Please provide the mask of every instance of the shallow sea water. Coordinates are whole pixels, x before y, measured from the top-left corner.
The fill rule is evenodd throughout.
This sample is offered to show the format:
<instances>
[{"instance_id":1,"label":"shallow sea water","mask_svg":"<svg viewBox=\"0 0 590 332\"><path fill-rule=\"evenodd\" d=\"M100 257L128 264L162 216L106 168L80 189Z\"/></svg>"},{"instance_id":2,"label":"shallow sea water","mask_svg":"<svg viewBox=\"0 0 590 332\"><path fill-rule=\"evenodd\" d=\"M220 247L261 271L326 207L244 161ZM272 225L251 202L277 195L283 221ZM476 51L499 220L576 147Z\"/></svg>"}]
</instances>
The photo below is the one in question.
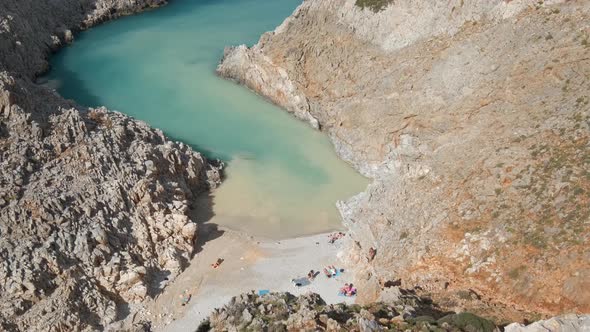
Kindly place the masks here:
<instances>
[{"instance_id":1,"label":"shallow sea water","mask_svg":"<svg viewBox=\"0 0 590 332\"><path fill-rule=\"evenodd\" d=\"M73 45L61 51L51 59L52 69L46 79L64 96L86 106L103 106L125 113L161 129L171 138L189 144L209 157L219 158L227 162L226 179L214 195L212 222L255 235L279 239L339 229L342 224L335 203L363 190L368 182L344 162L338 159L328 138L245 88L215 76L215 69L225 46L241 44L253 45L262 33L273 29L296 8L300 0L175 0L165 7L139 15L110 22L78 35Z\"/></svg>"}]
</instances>

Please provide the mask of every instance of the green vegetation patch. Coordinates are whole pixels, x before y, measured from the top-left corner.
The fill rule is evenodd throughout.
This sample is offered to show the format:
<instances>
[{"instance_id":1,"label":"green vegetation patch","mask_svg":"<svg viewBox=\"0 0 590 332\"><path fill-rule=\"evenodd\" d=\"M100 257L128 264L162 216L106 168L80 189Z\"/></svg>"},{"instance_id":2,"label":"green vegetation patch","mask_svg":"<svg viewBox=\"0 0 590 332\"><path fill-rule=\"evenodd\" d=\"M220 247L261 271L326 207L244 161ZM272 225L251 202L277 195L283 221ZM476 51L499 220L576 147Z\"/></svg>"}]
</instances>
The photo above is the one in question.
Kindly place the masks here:
<instances>
[{"instance_id":1,"label":"green vegetation patch","mask_svg":"<svg viewBox=\"0 0 590 332\"><path fill-rule=\"evenodd\" d=\"M514 280L519 278L526 270L527 269L526 266L519 266L519 267L512 269L508 272L508 276L512 279Z\"/></svg>"},{"instance_id":2,"label":"green vegetation patch","mask_svg":"<svg viewBox=\"0 0 590 332\"><path fill-rule=\"evenodd\" d=\"M465 312L466 313L453 314L446 316L442 318L437 322L442 323L446 323L459 328L464 331L471 331L492 332L496 329L495 325L490 321L486 319L477 316L471 313Z\"/></svg>"},{"instance_id":3,"label":"green vegetation patch","mask_svg":"<svg viewBox=\"0 0 590 332\"><path fill-rule=\"evenodd\" d=\"M363 8L368 8L372 10L372 11L376 13L381 11L386 8L389 4L393 3L393 0L356 0L356 6Z\"/></svg>"},{"instance_id":4,"label":"green vegetation patch","mask_svg":"<svg viewBox=\"0 0 590 332\"><path fill-rule=\"evenodd\" d=\"M224 331L233 329L239 331L289 331L288 326L294 324L300 327L305 326L305 330L315 331L324 330L331 319L336 330L349 331L360 331L362 319L370 319L384 331L470 332L492 332L497 327L490 321L470 313L451 314L447 311L443 311L428 298L402 292L397 301L390 303L382 303L378 302L363 306L356 304L348 305L343 303L331 305L327 305L318 295L313 293L297 297L287 293L273 293L263 296L258 296L253 293L244 294L233 298L229 304L220 309L215 310L208 320L201 323L196 331Z\"/></svg>"}]
</instances>

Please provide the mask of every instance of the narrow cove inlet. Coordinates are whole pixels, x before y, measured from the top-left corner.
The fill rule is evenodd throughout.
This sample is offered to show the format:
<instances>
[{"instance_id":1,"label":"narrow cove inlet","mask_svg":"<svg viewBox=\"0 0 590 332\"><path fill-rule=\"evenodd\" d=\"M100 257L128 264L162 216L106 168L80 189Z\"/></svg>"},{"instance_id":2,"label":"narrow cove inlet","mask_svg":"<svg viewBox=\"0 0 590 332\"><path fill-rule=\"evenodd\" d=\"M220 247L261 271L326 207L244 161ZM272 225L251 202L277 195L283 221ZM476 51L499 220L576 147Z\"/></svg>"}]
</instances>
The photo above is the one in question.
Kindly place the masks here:
<instances>
[{"instance_id":1,"label":"narrow cove inlet","mask_svg":"<svg viewBox=\"0 0 590 332\"><path fill-rule=\"evenodd\" d=\"M472 0L439 1L353 0L0 0L0 311L0 331L23 332L48 331L112 332L303 331L590 332L590 39L590 1L544 1Z\"/></svg>"},{"instance_id":2,"label":"narrow cove inlet","mask_svg":"<svg viewBox=\"0 0 590 332\"><path fill-rule=\"evenodd\" d=\"M61 95L89 107L105 106L132 116L162 130L173 139L189 144L209 157L222 159L227 165L225 182L214 194L212 223L258 236L280 239L340 229L341 223L335 203L363 190L368 182L344 162L338 159L328 138L245 88L215 76L215 69L226 45L254 44L263 32L271 30L293 11L300 0L175 0L164 8L111 22L81 33L72 45L62 50L52 58L52 68L46 79Z\"/></svg>"}]
</instances>

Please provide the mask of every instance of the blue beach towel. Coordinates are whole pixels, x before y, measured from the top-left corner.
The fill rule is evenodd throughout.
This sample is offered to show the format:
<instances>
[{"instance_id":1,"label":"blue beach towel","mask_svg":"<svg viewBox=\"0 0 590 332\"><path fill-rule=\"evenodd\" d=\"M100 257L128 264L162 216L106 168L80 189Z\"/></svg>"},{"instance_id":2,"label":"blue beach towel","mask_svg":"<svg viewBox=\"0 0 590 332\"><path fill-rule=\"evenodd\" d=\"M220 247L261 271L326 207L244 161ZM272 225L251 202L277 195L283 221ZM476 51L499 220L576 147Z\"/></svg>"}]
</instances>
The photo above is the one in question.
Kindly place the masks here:
<instances>
[{"instance_id":1,"label":"blue beach towel","mask_svg":"<svg viewBox=\"0 0 590 332\"><path fill-rule=\"evenodd\" d=\"M262 296L263 295L269 294L271 292L268 290L259 290L258 293L258 295Z\"/></svg>"},{"instance_id":2,"label":"blue beach towel","mask_svg":"<svg viewBox=\"0 0 590 332\"><path fill-rule=\"evenodd\" d=\"M340 270L342 269L336 269L336 273L333 275L332 275L329 277L327 278L334 278L339 276L343 274L345 272Z\"/></svg>"}]
</instances>

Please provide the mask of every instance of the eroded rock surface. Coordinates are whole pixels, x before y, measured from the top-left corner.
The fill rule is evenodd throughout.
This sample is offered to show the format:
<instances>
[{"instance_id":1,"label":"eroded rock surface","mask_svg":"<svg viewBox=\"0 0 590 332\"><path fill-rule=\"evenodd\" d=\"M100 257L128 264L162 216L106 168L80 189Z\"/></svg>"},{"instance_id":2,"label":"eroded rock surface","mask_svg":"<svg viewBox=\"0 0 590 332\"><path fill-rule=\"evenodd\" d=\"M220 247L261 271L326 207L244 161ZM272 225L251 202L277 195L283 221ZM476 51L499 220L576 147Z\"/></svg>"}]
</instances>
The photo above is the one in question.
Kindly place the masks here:
<instances>
[{"instance_id":1,"label":"eroded rock surface","mask_svg":"<svg viewBox=\"0 0 590 332\"><path fill-rule=\"evenodd\" d=\"M7 0L0 2L0 299L0 330L17 331L55 331L100 330L127 315L130 305L156 295L166 280L171 280L185 267L195 248L197 225L190 217L191 202L199 194L216 186L220 180L219 168L186 145L169 141L162 132L124 115L102 109L85 109L34 83L35 75L47 69L46 58L49 52L72 40L73 31L119 16L163 4L161 0L130 1L118 0L77 1Z\"/></svg>"},{"instance_id":2,"label":"eroded rock surface","mask_svg":"<svg viewBox=\"0 0 590 332\"><path fill-rule=\"evenodd\" d=\"M200 325L197 331L312 331L453 331L494 332L499 330L492 322L470 313L460 313L444 312L427 300L400 289L405 295L400 295L395 301L388 303L373 303L365 306L340 304L327 305L319 295L312 293L297 297L287 293L273 293L262 296L251 294L244 294L234 297L225 307L215 310L207 320Z\"/></svg>"},{"instance_id":3,"label":"eroded rock surface","mask_svg":"<svg viewBox=\"0 0 590 332\"><path fill-rule=\"evenodd\" d=\"M590 311L589 195L590 191L590 4L586 1L508 1L466 0L431 2L409 0L395 1L380 11L357 7L354 0L306 0L279 28L263 35L257 45L228 48L217 72L244 84L330 135L339 154L364 174L374 179L367 191L338 204L350 233L344 259L356 268L361 302L381 301L387 293L383 285L401 278L404 287L418 287L447 308L465 307L509 320L536 317L528 313L552 314Z\"/></svg>"},{"instance_id":4,"label":"eroded rock surface","mask_svg":"<svg viewBox=\"0 0 590 332\"><path fill-rule=\"evenodd\" d=\"M558 331L586 331L590 330L590 315L584 315L568 314L545 320L541 320L528 325L516 323L511 324L505 327L505 332L535 332Z\"/></svg>"}]
</instances>

